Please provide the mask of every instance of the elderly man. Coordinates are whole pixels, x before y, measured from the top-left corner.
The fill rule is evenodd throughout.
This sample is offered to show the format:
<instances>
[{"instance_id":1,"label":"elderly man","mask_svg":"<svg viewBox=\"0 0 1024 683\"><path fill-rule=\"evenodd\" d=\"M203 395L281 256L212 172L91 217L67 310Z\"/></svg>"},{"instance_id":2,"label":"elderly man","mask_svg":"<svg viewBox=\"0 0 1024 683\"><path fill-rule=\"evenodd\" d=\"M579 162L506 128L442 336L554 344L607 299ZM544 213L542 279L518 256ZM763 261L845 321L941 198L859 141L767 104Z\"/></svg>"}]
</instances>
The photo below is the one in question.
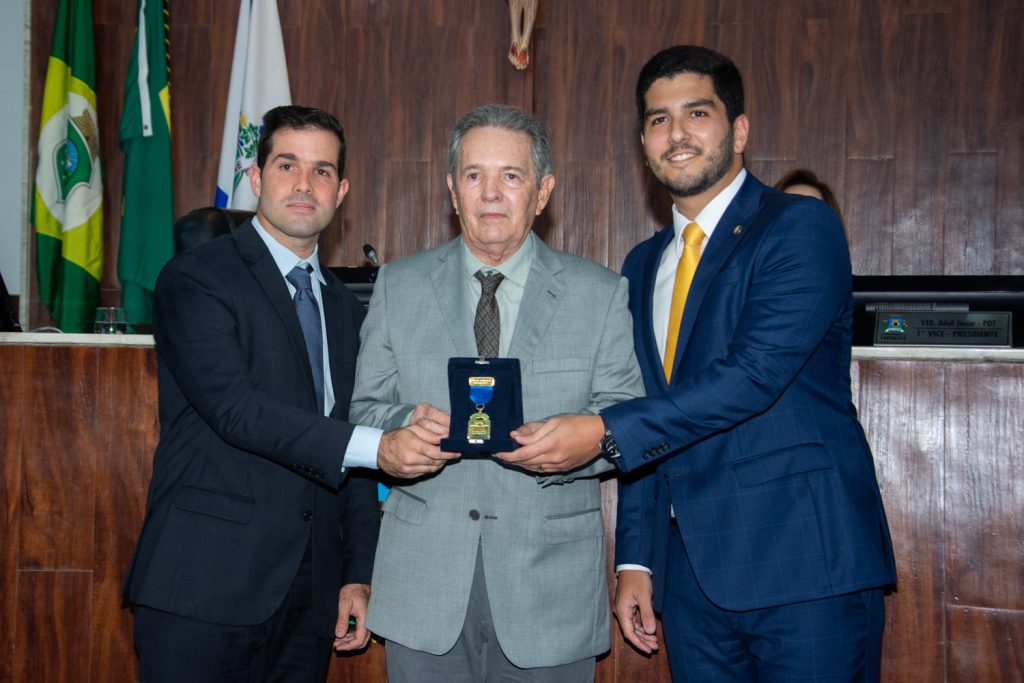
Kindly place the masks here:
<instances>
[{"instance_id":1,"label":"elderly man","mask_svg":"<svg viewBox=\"0 0 1024 683\"><path fill-rule=\"evenodd\" d=\"M559 413L595 413L641 392L641 380L632 346L625 280L590 261L553 251L530 231L534 219L546 206L554 185L548 140L543 124L530 114L504 105L485 105L460 119L450 139L448 184L463 234L444 246L386 265L380 273L363 330L351 416L358 422L387 429L404 425L418 403L449 409L448 358L482 355L515 358L521 363L523 412L527 421ZM425 448L394 450L381 468L408 480L393 489L385 504L368 625L387 640L389 681L585 681L593 679L594 656L610 648L599 474L612 466L602 458L557 479L542 477L544 462L534 462L529 469L509 467L487 454L457 458ZM447 415L420 407L438 433L447 432Z\"/></svg>"}]
</instances>

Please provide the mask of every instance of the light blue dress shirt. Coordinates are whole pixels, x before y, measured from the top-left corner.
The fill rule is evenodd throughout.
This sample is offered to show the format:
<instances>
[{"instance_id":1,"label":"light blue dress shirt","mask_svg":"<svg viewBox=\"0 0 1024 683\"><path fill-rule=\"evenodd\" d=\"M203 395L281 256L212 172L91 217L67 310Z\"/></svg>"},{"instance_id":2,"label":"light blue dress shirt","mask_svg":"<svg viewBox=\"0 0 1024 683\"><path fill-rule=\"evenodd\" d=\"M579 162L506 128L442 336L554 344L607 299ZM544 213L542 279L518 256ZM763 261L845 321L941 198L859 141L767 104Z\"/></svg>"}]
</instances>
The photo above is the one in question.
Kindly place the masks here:
<instances>
[{"instance_id":1,"label":"light blue dress shirt","mask_svg":"<svg viewBox=\"0 0 1024 683\"><path fill-rule=\"evenodd\" d=\"M313 294L317 302L320 314L322 339L324 354L324 413L329 416L335 404L335 398L331 377L321 285L326 284L318 259L318 244L309 258L301 259L290 250L273 238L261 224L255 215L252 221L259 235L267 246L288 288L290 295L294 297L296 289L285 277L296 265L309 263L316 277L311 278ZM344 456L342 469L352 467L377 468L377 455L379 443L383 433L381 429L363 426L356 426L348 443Z\"/></svg>"}]
</instances>

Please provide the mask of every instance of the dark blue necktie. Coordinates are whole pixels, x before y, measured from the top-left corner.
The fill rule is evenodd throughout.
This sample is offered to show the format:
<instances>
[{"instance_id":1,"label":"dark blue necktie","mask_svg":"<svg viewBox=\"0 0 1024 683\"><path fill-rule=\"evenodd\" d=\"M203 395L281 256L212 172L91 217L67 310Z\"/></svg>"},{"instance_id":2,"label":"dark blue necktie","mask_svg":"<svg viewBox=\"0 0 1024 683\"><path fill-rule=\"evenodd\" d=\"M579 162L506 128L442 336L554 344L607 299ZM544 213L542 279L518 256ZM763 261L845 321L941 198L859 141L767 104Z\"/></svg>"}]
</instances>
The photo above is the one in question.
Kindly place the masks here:
<instances>
[{"instance_id":1,"label":"dark blue necktie","mask_svg":"<svg viewBox=\"0 0 1024 683\"><path fill-rule=\"evenodd\" d=\"M319 308L311 287L311 267L307 264L299 264L285 277L297 289L293 301L303 334L311 367L318 406L321 414L324 410L324 375L322 329Z\"/></svg>"}]
</instances>

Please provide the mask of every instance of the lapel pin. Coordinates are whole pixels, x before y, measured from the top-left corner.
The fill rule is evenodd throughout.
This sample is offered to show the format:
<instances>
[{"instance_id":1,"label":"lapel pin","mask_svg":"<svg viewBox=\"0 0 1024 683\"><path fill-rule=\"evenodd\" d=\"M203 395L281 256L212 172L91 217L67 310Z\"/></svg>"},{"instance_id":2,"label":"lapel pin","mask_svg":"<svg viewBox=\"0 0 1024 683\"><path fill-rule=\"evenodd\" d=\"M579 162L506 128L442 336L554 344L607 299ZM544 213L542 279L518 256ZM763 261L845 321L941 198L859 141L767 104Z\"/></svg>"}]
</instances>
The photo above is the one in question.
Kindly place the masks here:
<instances>
[{"instance_id":1,"label":"lapel pin","mask_svg":"<svg viewBox=\"0 0 1024 683\"><path fill-rule=\"evenodd\" d=\"M742 225L738 225L734 227L733 232L734 235L740 235L742 231Z\"/></svg>"}]
</instances>

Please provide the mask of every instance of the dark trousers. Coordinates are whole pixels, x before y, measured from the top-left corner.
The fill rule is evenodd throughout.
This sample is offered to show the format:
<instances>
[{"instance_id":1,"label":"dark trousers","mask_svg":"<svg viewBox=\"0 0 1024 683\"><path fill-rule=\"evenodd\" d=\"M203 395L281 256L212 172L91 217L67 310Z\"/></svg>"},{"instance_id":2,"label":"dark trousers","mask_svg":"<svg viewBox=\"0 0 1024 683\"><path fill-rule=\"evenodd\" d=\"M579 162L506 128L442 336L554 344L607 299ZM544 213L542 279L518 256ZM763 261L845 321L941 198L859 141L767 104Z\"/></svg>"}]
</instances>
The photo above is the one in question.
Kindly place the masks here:
<instances>
[{"instance_id":1,"label":"dark trousers","mask_svg":"<svg viewBox=\"0 0 1024 683\"><path fill-rule=\"evenodd\" d=\"M282 604L267 622L254 626L235 626L209 623L141 606L135 607L134 640L139 659L141 683L261 683L280 682L324 683L329 666L332 640L313 632L312 573L311 551L307 546L306 555Z\"/></svg>"},{"instance_id":2,"label":"dark trousers","mask_svg":"<svg viewBox=\"0 0 1024 683\"><path fill-rule=\"evenodd\" d=\"M694 575L680 535L673 525L674 532L670 542L664 605L662 617L673 682L750 682L865 683L879 681L881 647L884 622L884 598L882 588L776 607L737 612L720 609L705 597Z\"/></svg>"}]
</instances>

